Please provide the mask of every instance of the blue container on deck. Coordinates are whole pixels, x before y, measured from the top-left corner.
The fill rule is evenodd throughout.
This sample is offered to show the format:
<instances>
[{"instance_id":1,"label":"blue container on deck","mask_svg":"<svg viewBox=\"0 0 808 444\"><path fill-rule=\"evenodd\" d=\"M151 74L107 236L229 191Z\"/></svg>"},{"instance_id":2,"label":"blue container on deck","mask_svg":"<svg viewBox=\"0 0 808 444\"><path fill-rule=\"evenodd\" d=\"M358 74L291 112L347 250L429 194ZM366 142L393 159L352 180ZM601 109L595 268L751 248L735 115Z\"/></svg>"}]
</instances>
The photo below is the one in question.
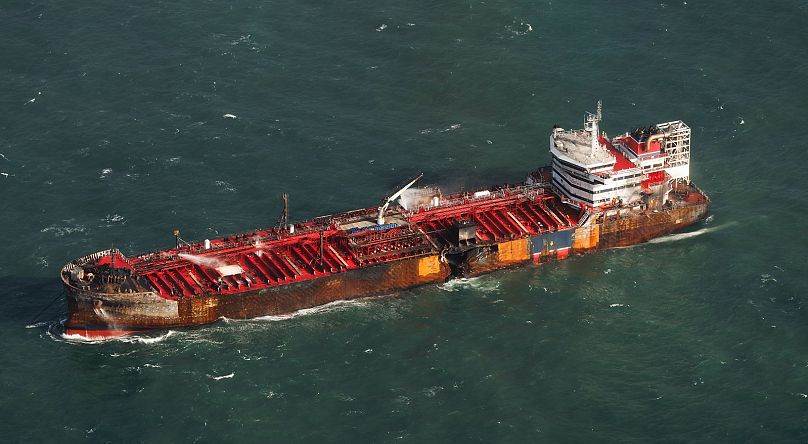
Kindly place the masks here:
<instances>
[{"instance_id":1,"label":"blue container on deck","mask_svg":"<svg viewBox=\"0 0 808 444\"><path fill-rule=\"evenodd\" d=\"M358 232L369 231L379 231L388 229L393 228L399 225L395 223L390 223L388 224L376 225L364 227L358 227L352 228L347 231L348 234L353 234Z\"/></svg>"}]
</instances>

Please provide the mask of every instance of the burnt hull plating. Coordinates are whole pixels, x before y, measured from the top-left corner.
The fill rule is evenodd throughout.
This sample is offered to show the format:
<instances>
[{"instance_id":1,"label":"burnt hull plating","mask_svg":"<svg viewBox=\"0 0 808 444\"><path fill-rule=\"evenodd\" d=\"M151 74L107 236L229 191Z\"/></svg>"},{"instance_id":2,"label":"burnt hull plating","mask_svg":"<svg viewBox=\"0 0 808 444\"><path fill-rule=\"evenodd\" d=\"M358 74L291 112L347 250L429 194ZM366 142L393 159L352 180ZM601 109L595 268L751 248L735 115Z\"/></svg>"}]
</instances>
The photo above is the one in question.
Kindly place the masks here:
<instances>
[{"instance_id":1,"label":"burnt hull plating","mask_svg":"<svg viewBox=\"0 0 808 444\"><path fill-rule=\"evenodd\" d=\"M440 262L437 255L384 264L290 284L231 294L212 294L199 297L171 300L149 293L140 298L132 298L132 294L122 295L88 293L67 286L69 315L66 325L66 334L76 334L86 337L109 336L108 329L122 335L137 331L144 331L209 324L223 317L233 319L247 319L256 317L286 314L340 300L347 300L390 293L420 285L443 282L450 273L448 265Z\"/></svg>"},{"instance_id":2,"label":"burnt hull plating","mask_svg":"<svg viewBox=\"0 0 808 444\"><path fill-rule=\"evenodd\" d=\"M422 285L440 283L457 274L457 267L451 265L439 255L427 255L356 269L304 281L229 294L212 294L187 298L167 299L153 292L127 293L105 293L83 290L65 282L68 305L68 318L65 324L66 333L94 339L149 331L209 324L221 318L242 319L286 314L336 301L388 294ZM462 276L475 276L532 262L536 263L565 258L570 254L584 254L603 249L633 245L682 229L706 217L709 203L705 201L683 207L636 214L602 215L588 225L479 246L463 256Z\"/></svg>"}]
</instances>

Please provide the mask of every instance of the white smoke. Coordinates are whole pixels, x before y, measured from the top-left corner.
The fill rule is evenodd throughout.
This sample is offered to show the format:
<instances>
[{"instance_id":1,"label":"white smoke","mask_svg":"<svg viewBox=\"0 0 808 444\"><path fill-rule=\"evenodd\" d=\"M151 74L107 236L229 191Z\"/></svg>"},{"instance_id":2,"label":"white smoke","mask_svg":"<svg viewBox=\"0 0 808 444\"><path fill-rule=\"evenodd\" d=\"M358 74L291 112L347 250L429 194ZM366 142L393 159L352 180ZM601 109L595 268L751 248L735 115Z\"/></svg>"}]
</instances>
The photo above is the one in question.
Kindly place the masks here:
<instances>
[{"instance_id":1,"label":"white smoke","mask_svg":"<svg viewBox=\"0 0 808 444\"><path fill-rule=\"evenodd\" d=\"M217 268L229 265L224 262L216 258L210 257L200 256L183 253L179 253L178 256L191 262L198 265L207 267L212 268Z\"/></svg>"},{"instance_id":2,"label":"white smoke","mask_svg":"<svg viewBox=\"0 0 808 444\"><path fill-rule=\"evenodd\" d=\"M421 206L428 206L432 204L433 197L440 197L441 194L439 188L411 188L404 191L400 197L399 202L402 207L407 210L413 210Z\"/></svg>"}]
</instances>

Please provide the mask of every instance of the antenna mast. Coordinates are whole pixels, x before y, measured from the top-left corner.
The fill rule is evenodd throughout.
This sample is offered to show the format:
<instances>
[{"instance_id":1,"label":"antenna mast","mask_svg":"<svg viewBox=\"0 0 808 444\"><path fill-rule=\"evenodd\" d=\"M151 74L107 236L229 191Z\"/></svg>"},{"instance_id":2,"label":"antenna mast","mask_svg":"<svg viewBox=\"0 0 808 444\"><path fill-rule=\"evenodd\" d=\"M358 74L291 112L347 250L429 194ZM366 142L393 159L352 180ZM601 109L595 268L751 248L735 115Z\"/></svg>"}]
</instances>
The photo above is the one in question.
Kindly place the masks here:
<instances>
[{"instance_id":1,"label":"antenna mast","mask_svg":"<svg viewBox=\"0 0 808 444\"><path fill-rule=\"evenodd\" d=\"M585 130L590 132L591 138L590 156L593 156L595 151L599 148L599 123L602 118L602 101L597 101L597 110L595 114L587 112L585 117L584 128Z\"/></svg>"},{"instance_id":2,"label":"antenna mast","mask_svg":"<svg viewBox=\"0 0 808 444\"><path fill-rule=\"evenodd\" d=\"M282 198L283 206L282 212L278 222L279 228L282 230L288 230L288 193L283 193L281 197Z\"/></svg>"}]
</instances>

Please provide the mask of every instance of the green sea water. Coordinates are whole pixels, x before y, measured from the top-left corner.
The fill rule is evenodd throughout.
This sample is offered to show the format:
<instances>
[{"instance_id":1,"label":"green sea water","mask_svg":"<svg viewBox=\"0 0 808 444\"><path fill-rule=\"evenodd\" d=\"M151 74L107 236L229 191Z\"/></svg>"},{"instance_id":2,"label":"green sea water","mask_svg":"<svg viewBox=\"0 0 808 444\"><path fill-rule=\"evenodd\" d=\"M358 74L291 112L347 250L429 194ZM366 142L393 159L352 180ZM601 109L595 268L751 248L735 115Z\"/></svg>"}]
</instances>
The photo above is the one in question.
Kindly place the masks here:
<instances>
[{"instance_id":1,"label":"green sea water","mask_svg":"<svg viewBox=\"0 0 808 444\"><path fill-rule=\"evenodd\" d=\"M375 1L76 1L0 1L0 352L0 436L3 442L802 442L808 441L808 307L806 116L808 97L808 4L804 0L750 1ZM604 104L603 129L612 135L651 123L682 119L693 128L691 177L713 199L712 217L682 233L652 243L344 304L281 318L219 323L208 327L98 343L75 342L59 335L66 308L60 300L32 321L61 292L58 269L73 258L114 245L130 255L171 245L174 226L188 239L202 239L276 224L282 192L289 192L292 220L374 205L403 180L423 170L426 182L450 191L523 180L526 172L549 162L548 135L553 123L574 129L600 98Z\"/></svg>"}]
</instances>

